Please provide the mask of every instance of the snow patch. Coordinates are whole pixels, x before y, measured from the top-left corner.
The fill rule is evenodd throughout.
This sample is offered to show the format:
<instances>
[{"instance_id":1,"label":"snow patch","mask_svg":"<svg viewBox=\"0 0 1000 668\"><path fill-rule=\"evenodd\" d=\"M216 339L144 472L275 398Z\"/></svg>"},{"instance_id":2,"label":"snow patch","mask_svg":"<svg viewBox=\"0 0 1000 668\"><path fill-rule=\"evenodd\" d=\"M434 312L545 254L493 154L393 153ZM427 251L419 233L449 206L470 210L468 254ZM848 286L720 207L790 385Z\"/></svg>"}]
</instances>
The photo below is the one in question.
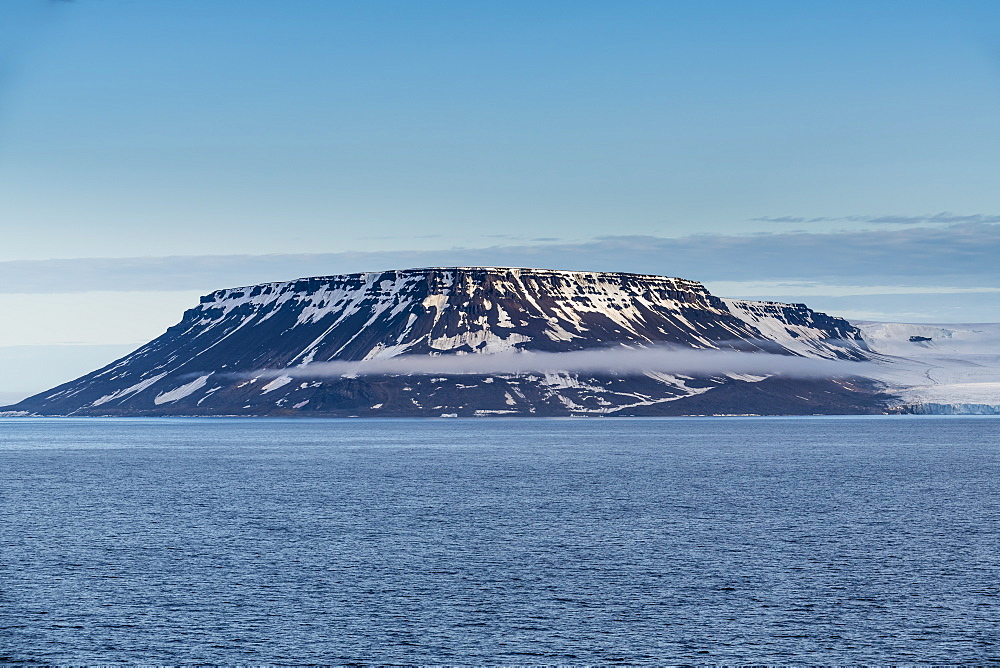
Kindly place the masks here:
<instances>
[{"instance_id":1,"label":"snow patch","mask_svg":"<svg viewBox=\"0 0 1000 668\"><path fill-rule=\"evenodd\" d=\"M90 406L95 407L117 399L136 394L146 389L167 375L170 372L163 372L126 388L101 397L93 402Z\"/></svg>"},{"instance_id":2,"label":"snow patch","mask_svg":"<svg viewBox=\"0 0 1000 668\"><path fill-rule=\"evenodd\" d=\"M510 333L506 337L502 337L488 330L466 331L454 336L436 338L429 340L428 346L436 350L447 351L466 346L479 353L492 354L515 351L518 343L530 342L531 337L516 333Z\"/></svg>"},{"instance_id":3,"label":"snow patch","mask_svg":"<svg viewBox=\"0 0 1000 668\"><path fill-rule=\"evenodd\" d=\"M174 402L186 397L205 386L212 373L201 376L190 382L180 386L170 391L157 395L154 400L154 404L159 405L166 403Z\"/></svg>"},{"instance_id":4,"label":"snow patch","mask_svg":"<svg viewBox=\"0 0 1000 668\"><path fill-rule=\"evenodd\" d=\"M447 295L443 294L428 295L422 302L422 306L426 308L434 307L439 311L443 310L444 306L448 303L449 299Z\"/></svg>"},{"instance_id":5,"label":"snow patch","mask_svg":"<svg viewBox=\"0 0 1000 668\"><path fill-rule=\"evenodd\" d=\"M292 382L293 378L287 375L282 375L266 384L261 389L261 393L264 394L274 391Z\"/></svg>"}]
</instances>

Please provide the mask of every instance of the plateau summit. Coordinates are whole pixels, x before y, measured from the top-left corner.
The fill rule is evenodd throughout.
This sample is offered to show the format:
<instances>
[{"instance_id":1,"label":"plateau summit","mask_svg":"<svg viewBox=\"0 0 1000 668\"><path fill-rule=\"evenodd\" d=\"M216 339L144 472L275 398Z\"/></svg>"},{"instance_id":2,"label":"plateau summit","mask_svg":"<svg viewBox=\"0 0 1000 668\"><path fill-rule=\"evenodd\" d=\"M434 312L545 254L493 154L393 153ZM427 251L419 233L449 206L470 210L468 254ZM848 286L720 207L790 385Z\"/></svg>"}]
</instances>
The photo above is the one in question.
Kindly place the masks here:
<instances>
[{"instance_id":1,"label":"plateau summit","mask_svg":"<svg viewBox=\"0 0 1000 668\"><path fill-rule=\"evenodd\" d=\"M647 416L706 414L823 414L884 412L891 397L861 373L873 355L859 329L845 320L813 311L803 305L718 298L695 281L651 275L485 267L453 267L402 270L311 278L222 290L209 294L161 336L106 367L7 408L8 414L97 416L219 415L320 416Z\"/></svg>"}]
</instances>

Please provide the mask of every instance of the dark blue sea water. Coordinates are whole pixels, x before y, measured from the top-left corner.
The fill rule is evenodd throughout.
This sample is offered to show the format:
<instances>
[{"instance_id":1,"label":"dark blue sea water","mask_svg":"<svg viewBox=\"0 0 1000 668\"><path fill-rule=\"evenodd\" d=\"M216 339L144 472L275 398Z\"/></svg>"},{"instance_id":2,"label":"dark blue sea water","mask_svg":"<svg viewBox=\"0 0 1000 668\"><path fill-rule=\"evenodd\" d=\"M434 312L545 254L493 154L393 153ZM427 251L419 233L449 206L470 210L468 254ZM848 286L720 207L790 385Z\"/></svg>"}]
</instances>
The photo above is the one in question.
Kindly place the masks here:
<instances>
[{"instance_id":1,"label":"dark blue sea water","mask_svg":"<svg viewBox=\"0 0 1000 668\"><path fill-rule=\"evenodd\" d=\"M988 418L877 418L711 418L644 420L502 420L0 419L0 662L97 664L262 663L634 664L671 663L1000 663L1000 420Z\"/></svg>"}]
</instances>

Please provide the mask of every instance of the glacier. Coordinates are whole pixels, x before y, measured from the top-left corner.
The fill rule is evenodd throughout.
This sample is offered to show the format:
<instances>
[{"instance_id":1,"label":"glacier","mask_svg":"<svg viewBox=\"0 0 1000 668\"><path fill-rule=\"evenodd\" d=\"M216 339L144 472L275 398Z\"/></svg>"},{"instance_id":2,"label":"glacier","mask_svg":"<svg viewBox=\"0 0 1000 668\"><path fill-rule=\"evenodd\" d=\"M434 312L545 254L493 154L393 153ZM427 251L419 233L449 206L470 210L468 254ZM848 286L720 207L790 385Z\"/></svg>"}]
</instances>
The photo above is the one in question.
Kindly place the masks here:
<instances>
[{"instance_id":1,"label":"glacier","mask_svg":"<svg viewBox=\"0 0 1000 668\"><path fill-rule=\"evenodd\" d=\"M900 398L894 407L898 411L919 414L1000 414L1000 323L960 324L922 324L863 322L858 325L862 336L874 354L871 358L879 365L872 375Z\"/></svg>"}]
</instances>

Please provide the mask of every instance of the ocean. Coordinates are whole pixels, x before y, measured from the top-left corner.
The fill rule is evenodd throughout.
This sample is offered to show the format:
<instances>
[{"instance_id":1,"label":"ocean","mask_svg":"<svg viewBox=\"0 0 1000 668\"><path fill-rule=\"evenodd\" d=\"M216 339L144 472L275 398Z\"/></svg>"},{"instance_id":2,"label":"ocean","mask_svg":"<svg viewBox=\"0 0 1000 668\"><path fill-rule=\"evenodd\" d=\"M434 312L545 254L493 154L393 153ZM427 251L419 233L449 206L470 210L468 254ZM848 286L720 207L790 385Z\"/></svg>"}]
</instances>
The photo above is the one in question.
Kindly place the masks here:
<instances>
[{"instance_id":1,"label":"ocean","mask_svg":"<svg viewBox=\"0 0 1000 668\"><path fill-rule=\"evenodd\" d=\"M0 663L43 664L781 664L1000 663L1000 421L991 417L884 416L787 418L333 420L216 418L124 419L0 419Z\"/></svg>"}]
</instances>

